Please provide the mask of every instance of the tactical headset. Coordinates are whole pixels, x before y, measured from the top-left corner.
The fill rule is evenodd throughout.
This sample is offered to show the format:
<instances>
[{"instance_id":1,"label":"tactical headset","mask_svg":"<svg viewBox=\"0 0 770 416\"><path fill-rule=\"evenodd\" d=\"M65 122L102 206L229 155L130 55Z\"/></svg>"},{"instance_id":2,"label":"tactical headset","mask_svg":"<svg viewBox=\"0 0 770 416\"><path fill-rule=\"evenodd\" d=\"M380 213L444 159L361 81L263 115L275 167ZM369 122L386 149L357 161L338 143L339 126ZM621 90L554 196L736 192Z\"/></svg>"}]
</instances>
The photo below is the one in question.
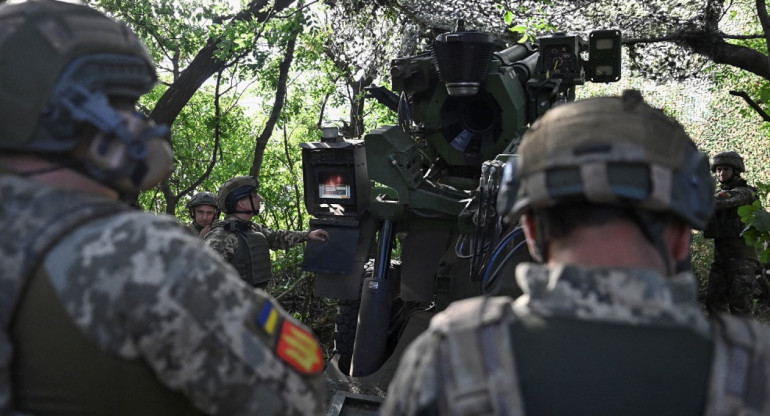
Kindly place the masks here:
<instances>
[{"instance_id":1,"label":"tactical headset","mask_svg":"<svg viewBox=\"0 0 770 416\"><path fill-rule=\"evenodd\" d=\"M85 126L91 126L95 131L80 159L85 169L90 176L119 190L131 192L150 188L167 177L173 162L172 150L168 142L170 131L166 125L160 126L136 112L116 109L111 104L107 95L114 86L114 76L129 76L142 68L144 62L141 58L128 55L100 54L82 56L71 63L59 79L43 112L42 123L54 137L77 137ZM118 91L113 91L112 96L120 96Z\"/></svg>"}]
</instances>

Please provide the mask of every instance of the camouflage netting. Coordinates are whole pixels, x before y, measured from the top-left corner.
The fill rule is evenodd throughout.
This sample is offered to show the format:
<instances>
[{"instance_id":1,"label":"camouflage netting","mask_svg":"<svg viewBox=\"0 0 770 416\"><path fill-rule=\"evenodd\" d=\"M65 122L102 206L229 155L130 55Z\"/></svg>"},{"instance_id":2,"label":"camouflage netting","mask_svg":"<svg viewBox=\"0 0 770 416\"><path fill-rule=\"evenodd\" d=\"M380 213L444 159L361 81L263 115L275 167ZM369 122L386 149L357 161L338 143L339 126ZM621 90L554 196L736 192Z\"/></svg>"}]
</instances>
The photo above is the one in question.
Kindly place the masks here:
<instances>
[{"instance_id":1,"label":"camouflage netting","mask_svg":"<svg viewBox=\"0 0 770 416\"><path fill-rule=\"evenodd\" d=\"M332 6L329 16L338 37L333 46L334 50L364 68L365 75L387 74L387 64L391 58L415 53L423 50L438 34L452 30L458 17L466 20L466 28L493 32L511 44L521 35L507 30L504 15L509 10L513 15L511 25L524 25L531 28L537 37L552 31L583 33L596 29L620 29L625 39L658 39L665 36L680 36L705 29L709 21L717 21L707 16L719 16L721 10L706 9L708 4L719 2L691 0L672 2L662 0L644 1L603 0L554 0L547 5L540 1L480 0L472 2L453 0L440 2L421 0L378 0L374 1L326 1ZM628 63L631 69L638 70L651 79L682 79L699 75L708 61L673 43L642 43L632 47ZM393 37L392 33L400 33L401 37Z\"/></svg>"}]
</instances>

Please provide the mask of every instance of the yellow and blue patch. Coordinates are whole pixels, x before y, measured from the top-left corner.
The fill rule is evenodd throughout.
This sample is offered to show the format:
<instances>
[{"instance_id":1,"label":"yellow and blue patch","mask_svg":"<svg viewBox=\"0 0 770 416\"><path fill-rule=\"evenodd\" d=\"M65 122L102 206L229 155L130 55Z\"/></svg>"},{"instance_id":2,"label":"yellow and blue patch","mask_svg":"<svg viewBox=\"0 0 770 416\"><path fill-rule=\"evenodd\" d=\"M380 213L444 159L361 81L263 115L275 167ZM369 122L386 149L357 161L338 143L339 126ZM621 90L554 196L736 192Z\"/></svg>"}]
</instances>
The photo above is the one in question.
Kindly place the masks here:
<instances>
[{"instance_id":1,"label":"yellow and blue patch","mask_svg":"<svg viewBox=\"0 0 770 416\"><path fill-rule=\"evenodd\" d=\"M279 316L278 312L274 306L269 302L267 302L262 309L259 315L258 320L259 323L268 335L272 335L274 334L279 322Z\"/></svg>"}]
</instances>

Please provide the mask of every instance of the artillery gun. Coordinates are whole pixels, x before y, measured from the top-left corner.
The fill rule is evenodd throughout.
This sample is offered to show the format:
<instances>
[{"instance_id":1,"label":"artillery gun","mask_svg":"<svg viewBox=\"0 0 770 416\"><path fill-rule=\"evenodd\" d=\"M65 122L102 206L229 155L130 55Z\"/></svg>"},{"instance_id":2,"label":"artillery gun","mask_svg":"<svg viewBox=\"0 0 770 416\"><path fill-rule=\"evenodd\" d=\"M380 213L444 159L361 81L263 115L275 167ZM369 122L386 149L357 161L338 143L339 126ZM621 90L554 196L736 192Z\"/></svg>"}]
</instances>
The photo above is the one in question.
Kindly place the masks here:
<instances>
[{"instance_id":1,"label":"artillery gun","mask_svg":"<svg viewBox=\"0 0 770 416\"><path fill-rule=\"evenodd\" d=\"M515 296L521 293L509 276L517 263L529 259L519 227L503 224L495 211L503 164L513 155L527 127L554 105L575 99L575 87L587 82L614 82L620 78L620 31L600 30L589 32L587 40L577 35L557 34L508 47L492 34L465 29L462 20L454 31L437 36L429 52L395 59L390 62L393 92L381 87L369 88L370 95L398 114L398 125L380 127L366 134L363 141L342 140L335 129L325 129L322 141L302 144L305 203L312 217L311 228L324 228L332 235L329 243L308 242L302 267L316 274L315 295L339 300L335 331L335 353L325 371L329 387L328 415L351 414L376 414L405 347L427 327L431 317L453 301L483 294L506 294ZM392 259L394 248L401 253L397 262Z\"/></svg>"}]
</instances>

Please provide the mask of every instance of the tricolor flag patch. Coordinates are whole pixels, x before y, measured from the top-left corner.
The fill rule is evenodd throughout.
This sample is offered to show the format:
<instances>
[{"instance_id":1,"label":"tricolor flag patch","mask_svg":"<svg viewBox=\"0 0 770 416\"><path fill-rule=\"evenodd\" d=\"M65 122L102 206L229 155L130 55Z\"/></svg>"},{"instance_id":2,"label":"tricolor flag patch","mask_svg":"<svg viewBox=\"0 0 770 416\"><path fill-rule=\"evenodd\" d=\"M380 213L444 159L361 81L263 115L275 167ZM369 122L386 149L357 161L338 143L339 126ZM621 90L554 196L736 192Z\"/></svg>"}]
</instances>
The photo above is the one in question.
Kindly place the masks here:
<instances>
[{"instance_id":1,"label":"tricolor flag patch","mask_svg":"<svg viewBox=\"0 0 770 416\"><path fill-rule=\"evenodd\" d=\"M305 374L313 374L318 373L322 370L323 362L321 348L313 334L289 321L285 321L282 326L276 351L279 357L296 369L298 371Z\"/></svg>"}]
</instances>

